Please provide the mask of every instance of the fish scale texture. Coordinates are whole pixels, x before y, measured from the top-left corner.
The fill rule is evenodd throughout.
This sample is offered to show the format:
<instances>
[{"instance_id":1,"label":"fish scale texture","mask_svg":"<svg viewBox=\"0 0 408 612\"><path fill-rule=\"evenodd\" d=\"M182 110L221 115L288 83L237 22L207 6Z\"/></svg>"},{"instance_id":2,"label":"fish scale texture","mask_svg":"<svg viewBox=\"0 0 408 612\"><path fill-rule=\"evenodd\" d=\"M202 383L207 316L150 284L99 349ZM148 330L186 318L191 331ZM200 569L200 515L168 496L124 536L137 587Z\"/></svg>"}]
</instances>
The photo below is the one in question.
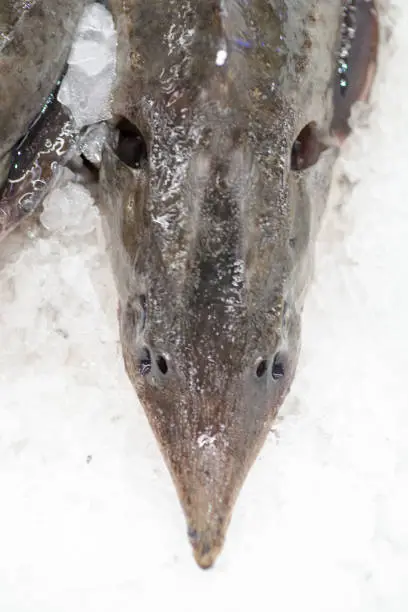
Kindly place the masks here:
<instances>
[{"instance_id":1,"label":"fish scale texture","mask_svg":"<svg viewBox=\"0 0 408 612\"><path fill-rule=\"evenodd\" d=\"M212 572L201 572L193 561L176 495L152 434L122 366L116 320L116 299L99 217L83 187L69 180L49 198L43 220L48 229L12 235L0 248L0 604L1 612L120 612L160 610L234 612L253 610L333 612L405 612L408 607L408 416L407 404L408 338L408 283L405 263L408 257L407 100L408 8L405 0L381 4L394 26L388 50L384 51L367 129L358 120L355 134L346 145L337 168L339 179L318 245L315 279L309 293L304 314L303 348L297 377L275 432L271 434L240 495L223 552ZM344 188L344 175L354 186Z\"/></svg>"}]
</instances>

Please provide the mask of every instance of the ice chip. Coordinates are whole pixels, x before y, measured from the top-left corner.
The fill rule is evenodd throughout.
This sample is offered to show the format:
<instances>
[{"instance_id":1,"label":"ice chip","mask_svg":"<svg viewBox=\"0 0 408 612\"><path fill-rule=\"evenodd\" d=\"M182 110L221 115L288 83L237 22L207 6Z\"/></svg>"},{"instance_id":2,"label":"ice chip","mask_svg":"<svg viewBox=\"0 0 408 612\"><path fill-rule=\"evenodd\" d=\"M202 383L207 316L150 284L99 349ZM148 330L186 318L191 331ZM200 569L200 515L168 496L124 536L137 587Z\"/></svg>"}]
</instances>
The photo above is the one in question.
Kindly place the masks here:
<instances>
[{"instance_id":1,"label":"ice chip","mask_svg":"<svg viewBox=\"0 0 408 612\"><path fill-rule=\"evenodd\" d=\"M50 231L55 232L62 232L72 235L84 235L92 232L95 228L96 221L98 214L94 204L93 199L88 190L83 186L72 182L68 182L63 186L58 188L51 192L44 202L43 206L44 210L40 216L40 220L44 227Z\"/></svg>"},{"instance_id":2,"label":"ice chip","mask_svg":"<svg viewBox=\"0 0 408 612\"><path fill-rule=\"evenodd\" d=\"M78 28L77 37L73 45L68 61L68 69L58 94L59 101L70 109L78 129L96 122L109 119L111 115L110 106L110 93L115 76L116 62L116 46L117 38L112 17L108 10L100 4L96 3L86 8Z\"/></svg>"}]
</instances>

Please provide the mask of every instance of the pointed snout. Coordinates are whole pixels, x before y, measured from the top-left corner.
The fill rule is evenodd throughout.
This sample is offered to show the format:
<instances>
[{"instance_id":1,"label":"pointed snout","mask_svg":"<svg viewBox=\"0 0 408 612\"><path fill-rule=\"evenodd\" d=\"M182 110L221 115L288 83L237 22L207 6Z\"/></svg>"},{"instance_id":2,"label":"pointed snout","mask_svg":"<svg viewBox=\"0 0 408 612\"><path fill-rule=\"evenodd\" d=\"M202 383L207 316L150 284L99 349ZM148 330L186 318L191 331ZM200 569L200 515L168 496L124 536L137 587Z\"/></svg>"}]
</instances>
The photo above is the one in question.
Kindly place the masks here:
<instances>
[{"instance_id":1,"label":"pointed snout","mask_svg":"<svg viewBox=\"0 0 408 612\"><path fill-rule=\"evenodd\" d=\"M212 567L222 548L224 542L216 542L210 530L208 530L198 534L194 540L194 544L190 538L193 548L193 552L195 560L201 569L208 569Z\"/></svg>"},{"instance_id":2,"label":"pointed snout","mask_svg":"<svg viewBox=\"0 0 408 612\"><path fill-rule=\"evenodd\" d=\"M142 387L142 401L154 432L159 443L177 491L178 497L185 516L188 536L197 565L204 570L212 567L223 549L234 506L250 467L266 437L275 411L267 402L263 404L253 401L244 394L237 400L237 384L232 383L227 386L227 391L231 390L231 397L225 392L208 400L197 393L190 401L190 390L183 393L175 386L165 394L151 386Z\"/></svg>"},{"instance_id":3,"label":"pointed snout","mask_svg":"<svg viewBox=\"0 0 408 612\"><path fill-rule=\"evenodd\" d=\"M212 567L223 548L235 501L246 473L245 469L239 469L240 463L222 449L215 447L210 450L205 448L197 448L190 454L187 469L181 470L179 464L177 471L173 468L172 473L179 494L179 498L185 514L188 530L188 537L193 550L195 560L200 568L205 569Z\"/></svg>"},{"instance_id":4,"label":"pointed snout","mask_svg":"<svg viewBox=\"0 0 408 612\"><path fill-rule=\"evenodd\" d=\"M217 526L210 524L208 524L197 529L193 526L189 526L188 533L189 540L193 549L194 558L201 569L210 569L214 564L223 547L226 528L222 530Z\"/></svg>"},{"instance_id":5,"label":"pointed snout","mask_svg":"<svg viewBox=\"0 0 408 612\"><path fill-rule=\"evenodd\" d=\"M236 495L239 489L240 482L223 482L210 466L208 479L206 483L200 478L201 474L191 474L187 481L181 483L179 478L176 482L178 486L180 500L186 519L188 530L188 537L193 550L194 557L199 567L205 569L212 567L223 548Z\"/></svg>"}]
</instances>

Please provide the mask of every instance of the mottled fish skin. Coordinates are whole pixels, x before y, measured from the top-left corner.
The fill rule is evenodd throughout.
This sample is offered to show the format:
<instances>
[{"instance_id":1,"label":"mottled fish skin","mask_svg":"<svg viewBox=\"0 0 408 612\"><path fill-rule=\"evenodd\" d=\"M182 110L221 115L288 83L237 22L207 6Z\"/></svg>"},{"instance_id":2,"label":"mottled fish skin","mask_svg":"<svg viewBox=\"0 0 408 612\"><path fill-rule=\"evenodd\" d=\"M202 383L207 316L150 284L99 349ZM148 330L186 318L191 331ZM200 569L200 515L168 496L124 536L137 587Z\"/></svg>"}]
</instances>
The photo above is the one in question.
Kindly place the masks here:
<instances>
[{"instance_id":1,"label":"mottled fish skin","mask_svg":"<svg viewBox=\"0 0 408 612\"><path fill-rule=\"evenodd\" d=\"M7 178L0 188L0 240L2 240L26 218L35 212L59 176L61 168L75 151L76 137L75 126L70 114L57 100L58 83L56 90L49 97L41 112L30 127L27 133L11 152Z\"/></svg>"},{"instance_id":2,"label":"mottled fish skin","mask_svg":"<svg viewBox=\"0 0 408 612\"><path fill-rule=\"evenodd\" d=\"M204 568L210 567L221 550L235 500L294 378L300 346L300 318L312 270L315 240L327 199L337 149L299 145L299 151L318 151L314 165L300 172L304 160L291 169L292 146L306 124L316 125L316 134L328 134L335 114L333 87L338 86L337 57L344 4L341 0L224 0L114 0L110 3L119 32L118 80L112 103L121 131L104 150L101 168L101 200L105 210L113 267L120 298L119 321L125 365L165 457L187 519L189 536L197 563ZM132 125L134 130L134 160L131 153Z\"/></svg>"},{"instance_id":3,"label":"mottled fish skin","mask_svg":"<svg viewBox=\"0 0 408 612\"><path fill-rule=\"evenodd\" d=\"M377 22L373 2L364 0L111 0L110 4L119 32L118 77L113 99L116 126L103 152L100 173L100 202L105 214L113 267L119 295L119 323L125 365L165 457L187 519L189 536L198 565L210 568L222 547L235 500L294 378L300 347L300 319L313 265L314 245L330 186L332 168L339 150L326 144L335 136L339 142L348 132L349 107L357 99L366 99L375 69ZM3 236L34 208L25 190L40 187L34 198L37 206L53 173L56 154L64 156L72 134L63 109L53 99L38 122L32 124L62 70L77 20L85 3L51 0L52 6L41 0L0 6L0 96L0 183L4 182L0 205L4 204ZM341 28L345 13L355 15L356 30L347 42L348 53L339 70L339 50L345 45ZM40 45L32 46L39 29L46 33ZM15 144L31 125L27 135L17 148Z\"/></svg>"},{"instance_id":4,"label":"mottled fish skin","mask_svg":"<svg viewBox=\"0 0 408 612\"><path fill-rule=\"evenodd\" d=\"M70 120L68 112L55 100L47 104L46 112L40 112L63 71L79 19L88 0L1 0L0 5L0 241L25 218L32 213L44 197L55 174L55 165L61 158L61 138L65 147L69 141L67 124ZM29 131L30 132L22 145L15 150L16 143ZM24 159L26 167L15 157L18 152ZM43 129L43 133L37 134L38 129ZM18 177L14 170L17 164Z\"/></svg>"},{"instance_id":5,"label":"mottled fish skin","mask_svg":"<svg viewBox=\"0 0 408 612\"><path fill-rule=\"evenodd\" d=\"M53 89L65 65L79 19L87 2L87 0L1 0L0 6L0 161L25 133Z\"/></svg>"}]
</instances>

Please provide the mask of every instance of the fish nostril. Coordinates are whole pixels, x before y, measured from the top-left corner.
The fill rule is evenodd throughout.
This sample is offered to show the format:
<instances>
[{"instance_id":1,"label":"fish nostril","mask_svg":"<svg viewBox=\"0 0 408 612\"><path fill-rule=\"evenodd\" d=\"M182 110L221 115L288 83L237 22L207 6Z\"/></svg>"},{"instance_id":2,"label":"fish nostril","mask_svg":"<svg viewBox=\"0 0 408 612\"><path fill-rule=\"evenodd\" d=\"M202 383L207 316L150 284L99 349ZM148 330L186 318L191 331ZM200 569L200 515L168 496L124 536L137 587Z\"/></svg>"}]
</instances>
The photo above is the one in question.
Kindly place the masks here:
<instances>
[{"instance_id":1,"label":"fish nostril","mask_svg":"<svg viewBox=\"0 0 408 612\"><path fill-rule=\"evenodd\" d=\"M146 376L152 372L153 364L155 364L162 375L166 375L168 371L168 364L166 358L162 355L155 356L149 348L146 346L140 350L139 355L139 371L142 376Z\"/></svg>"},{"instance_id":2,"label":"fish nostril","mask_svg":"<svg viewBox=\"0 0 408 612\"><path fill-rule=\"evenodd\" d=\"M272 365L271 373L274 380L278 380L284 377L285 373L285 367L283 355L282 353L278 352L275 356Z\"/></svg>"},{"instance_id":3,"label":"fish nostril","mask_svg":"<svg viewBox=\"0 0 408 612\"><path fill-rule=\"evenodd\" d=\"M158 356L156 362L158 367L160 371L163 375L167 374L168 370L168 365L166 360L164 356L163 355L159 355L161 356Z\"/></svg>"},{"instance_id":4,"label":"fish nostril","mask_svg":"<svg viewBox=\"0 0 408 612\"><path fill-rule=\"evenodd\" d=\"M259 361L256 368L256 375L259 379L260 378L264 375L267 370L267 361L263 359L264 360Z\"/></svg>"},{"instance_id":5,"label":"fish nostril","mask_svg":"<svg viewBox=\"0 0 408 612\"><path fill-rule=\"evenodd\" d=\"M139 361L139 370L141 375L144 376L150 373L152 364L151 355L149 349L145 348L144 348L141 353Z\"/></svg>"}]
</instances>

